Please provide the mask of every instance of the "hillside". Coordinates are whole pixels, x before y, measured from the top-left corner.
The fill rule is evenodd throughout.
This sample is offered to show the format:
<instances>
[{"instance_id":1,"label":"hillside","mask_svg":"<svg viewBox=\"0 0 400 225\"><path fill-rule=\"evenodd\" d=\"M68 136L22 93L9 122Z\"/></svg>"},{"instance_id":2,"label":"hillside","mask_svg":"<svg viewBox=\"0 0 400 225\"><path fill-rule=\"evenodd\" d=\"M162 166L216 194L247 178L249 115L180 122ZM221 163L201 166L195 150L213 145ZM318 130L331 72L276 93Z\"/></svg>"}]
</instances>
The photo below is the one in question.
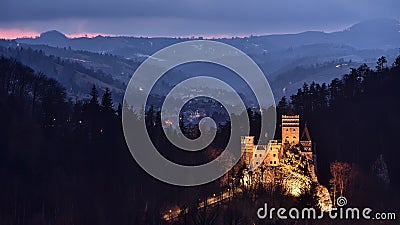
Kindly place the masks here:
<instances>
[{"instance_id":1,"label":"hillside","mask_svg":"<svg viewBox=\"0 0 400 225\"><path fill-rule=\"evenodd\" d=\"M385 54L390 65L397 55L400 44L400 32L399 21L388 19L377 19L359 23L341 31L327 33L315 31L311 31L295 34L287 34L245 37L246 38L223 38L214 40L230 44L244 51L257 63L264 72L271 83L276 99L293 94L305 82L309 82L313 80L322 81L328 81L343 74L349 72L350 67L365 63L370 66L374 65L377 58ZM63 34L55 30L46 32L35 38L23 38L12 41L1 41L1 45L12 48L22 47L40 51L47 56L58 57L64 61L78 64L97 73L111 76L110 82L102 79L99 85L118 89L123 90L138 65L150 55L166 46L184 41L191 40L187 38L158 38L136 37L107 37L99 36L92 38L68 38ZM77 77L73 78L75 83L90 83L97 84L97 80L92 80L78 73ZM50 71L45 65L32 65L24 61L28 65L39 71L46 71L57 76L61 73L54 74L54 70ZM200 74L215 73L200 66L192 66L190 71L195 71ZM60 76L56 78L67 87L72 87L70 83ZM174 85L177 80L170 77L167 81L170 85ZM78 96L84 94L75 88L74 93ZM116 86L111 80L116 80L123 85ZM247 95L248 90L239 90ZM349 65L335 67L342 63ZM184 71L184 77L191 72ZM236 82L232 86L239 86Z\"/></svg>"},{"instance_id":2,"label":"hillside","mask_svg":"<svg viewBox=\"0 0 400 225\"><path fill-rule=\"evenodd\" d=\"M74 51L59 49L55 49L51 47L45 46L42 49L35 45L36 49L29 46L16 46L13 48L9 46L8 48L0 46L0 55L8 58L12 58L32 68L37 72L40 72L51 78L53 78L60 82L66 89L69 96L73 98L85 98L89 92L90 87L94 84L102 90L108 88L113 91L116 98L121 99L124 92L126 79L116 79L115 76L105 72L109 68L115 68L106 64L103 64L104 70L99 69L101 63L102 57L97 57L97 54ZM96 63L83 64L82 61L89 62L96 57ZM46 52L57 53L56 55L47 55L43 49L50 50ZM125 66L129 69L134 70L127 66ZM109 64L114 63L109 61Z\"/></svg>"}]
</instances>

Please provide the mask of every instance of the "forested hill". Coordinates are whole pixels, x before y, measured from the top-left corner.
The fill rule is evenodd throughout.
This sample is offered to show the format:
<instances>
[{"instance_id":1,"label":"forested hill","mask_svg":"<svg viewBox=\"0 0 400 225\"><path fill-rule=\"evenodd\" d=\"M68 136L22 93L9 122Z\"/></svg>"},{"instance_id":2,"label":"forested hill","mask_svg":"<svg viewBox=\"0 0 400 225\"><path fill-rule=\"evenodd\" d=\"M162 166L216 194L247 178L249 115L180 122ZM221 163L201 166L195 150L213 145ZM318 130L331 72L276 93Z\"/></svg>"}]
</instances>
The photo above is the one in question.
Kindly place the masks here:
<instances>
[{"instance_id":1,"label":"forested hill","mask_svg":"<svg viewBox=\"0 0 400 225\"><path fill-rule=\"evenodd\" d=\"M121 110L130 110L113 104L110 90L106 89L103 95L99 95L97 88L93 85L87 99L73 103L67 100L65 90L57 81L33 70L14 60L0 57L0 123L2 127L0 131L0 179L1 183L0 200L0 224L64 224L69 222L73 224L141 224L148 214L154 224L160 224L160 213L164 203L183 200L197 202L199 195L204 196L215 190L205 185L193 196L193 190L169 185L151 177L134 162L125 143L121 127ZM162 130L159 111L151 115L157 118L149 131L158 138L156 142L165 149L180 153L166 143L166 137L158 136ZM144 119L145 115L137 115L132 119ZM150 117L150 111L147 111L146 118Z\"/></svg>"},{"instance_id":2,"label":"forested hill","mask_svg":"<svg viewBox=\"0 0 400 225\"><path fill-rule=\"evenodd\" d=\"M92 87L91 99L73 104L67 101L65 90L57 81L42 74L38 73L14 60L0 57L0 148L0 179L1 183L0 200L0 224L64 224L69 222L77 224L128 224L121 221L134 221L142 215L144 206L143 199L150 195L139 191L140 184L135 183L135 179L141 179L143 186L147 178L142 178L143 172L132 163L131 156L125 145L120 126L120 114L114 111L111 95L108 89L101 98L98 94L96 88ZM118 210L122 208L128 208L130 212ZM127 196L140 196L144 197L125 198ZM148 185L149 188L157 185Z\"/></svg>"},{"instance_id":3,"label":"forested hill","mask_svg":"<svg viewBox=\"0 0 400 225\"><path fill-rule=\"evenodd\" d=\"M400 55L391 66L387 67L385 57L378 58L376 68L371 69L365 63L357 68L352 68L350 73L345 75L340 79L334 79L329 84L305 83L302 88L298 90L297 94L290 96L290 100L283 96L278 105L279 112L294 112L301 115L303 123L307 123L317 146L318 162L322 177L328 177L329 171L328 165L333 159L355 163L368 170L372 170L373 163L382 154L387 163L391 183L400 184L400 165L398 161L398 144L400 124L400 94L399 90L400 80Z\"/></svg>"},{"instance_id":4,"label":"forested hill","mask_svg":"<svg viewBox=\"0 0 400 225\"><path fill-rule=\"evenodd\" d=\"M43 73L48 77L55 79L64 86L69 97L81 99L88 97L86 94L94 83L103 92L107 88L113 91L116 99L120 102L122 98L126 84L101 70L95 70L92 68L87 68L80 63L71 59L64 57L60 57L52 55L46 55L44 51L40 49L36 49L29 47L17 47L13 48L0 46L0 55L4 57L15 59L22 63L31 67L34 71ZM77 54L76 51L63 50L69 55L73 53ZM57 49L57 53L62 53L63 49ZM107 56L102 56L103 61ZM53 48L47 47L48 50Z\"/></svg>"},{"instance_id":5,"label":"forested hill","mask_svg":"<svg viewBox=\"0 0 400 225\"><path fill-rule=\"evenodd\" d=\"M377 57L385 55L390 63L396 58L400 44L399 20L389 19L377 19L358 23L341 31L328 33L311 31L295 34L286 34L232 38L211 39L213 40L231 45L241 50L252 58L262 70L272 85L272 90L277 101L284 95L292 95L305 82L317 81L322 82L328 82L339 75L348 73L350 67L356 67L363 63L372 66ZM64 65L58 65L54 68L53 64L36 64L34 60L36 56L32 56L33 63L25 58L22 63L55 78L67 88L67 95L80 98L86 94L88 90L80 90L80 87L88 83L97 85L100 89L107 87L114 90L115 95L121 87L114 81L127 84L139 64L151 55L165 47L178 43L191 40L202 40L202 38L164 38L132 37L117 37L69 38L57 31L50 31L41 34L38 38L25 38L6 41L0 39L0 45L8 49L29 48L40 51L45 55L59 57L62 61L71 62L82 65L86 69L94 70L96 73L74 69L76 73L67 74L68 69L63 69ZM206 69L201 64L193 65L193 70L182 70L183 76L192 75L194 70L209 75L220 73L219 71ZM169 81L168 85L172 86L176 85L175 79ZM223 72L224 77L233 77L228 73ZM232 79L232 85L242 84ZM123 99L116 96L115 100L119 101ZM183 67L177 66L178 71ZM9 57L19 58L14 55ZM248 90L245 94L251 94Z\"/></svg>"},{"instance_id":6,"label":"forested hill","mask_svg":"<svg viewBox=\"0 0 400 225\"><path fill-rule=\"evenodd\" d=\"M109 89L100 97L94 85L89 93L89 99L73 104L67 101L65 90L57 81L40 74L14 60L4 58L0 58L0 141L0 179L1 183L0 202L0 224L64 224L67 220L74 224L140 224L145 218L151 218L153 224L159 224L161 219L159 215L165 206L159 203L179 202L187 204L197 204L198 199L211 195L221 186L216 182L194 188L180 188L160 182L145 173L133 160L126 146L121 127L121 112L128 109L114 106ZM341 79L335 79L329 84L307 84L288 100L282 99L278 106L279 114L290 111L301 114L302 122L307 122L313 140L317 145L318 161L318 176L324 184L331 177L328 172L330 163L335 160L352 162L368 173L382 175L371 169L372 165L379 155L383 154L387 164L390 178L388 193L393 194L392 190L399 185L399 164L397 160L397 143L400 124L399 90L400 78L400 56L391 67L387 68L384 58L379 59L377 68L371 69L364 64ZM150 135L157 137L155 143L162 147L161 151L182 154L167 144L167 139L161 135L162 129L159 113L148 110L145 115L137 115L136 119L155 118L154 123L148 123ZM375 185L378 193L382 193L384 183L375 182L367 187L362 187L355 190L367 192ZM223 144L229 137L224 136L229 132L219 132L216 146ZM257 114L248 109L252 124L256 124ZM217 154L211 148L203 153L210 157ZM229 126L220 129L231 130Z\"/></svg>"}]
</instances>

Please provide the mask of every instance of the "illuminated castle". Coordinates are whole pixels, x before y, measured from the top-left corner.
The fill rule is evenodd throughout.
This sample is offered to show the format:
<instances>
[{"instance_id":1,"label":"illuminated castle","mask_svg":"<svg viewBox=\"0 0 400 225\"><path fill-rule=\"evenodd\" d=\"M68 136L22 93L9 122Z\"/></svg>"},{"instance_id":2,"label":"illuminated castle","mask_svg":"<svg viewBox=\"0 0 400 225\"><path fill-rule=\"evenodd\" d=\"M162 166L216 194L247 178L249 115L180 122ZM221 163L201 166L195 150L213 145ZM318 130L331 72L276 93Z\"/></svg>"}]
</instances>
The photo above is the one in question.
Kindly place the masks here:
<instances>
[{"instance_id":1,"label":"illuminated castle","mask_svg":"<svg viewBox=\"0 0 400 225\"><path fill-rule=\"evenodd\" d=\"M241 141L241 146L243 154L242 159L245 164L251 170L261 165L273 167L279 166L284 149L293 146L297 147L301 155L307 159L309 172L313 181L317 182L317 178L315 174L316 158L315 150L306 124L300 137L300 115L282 115L281 127L282 131L282 140L272 140L266 145L254 145L254 136L242 136Z\"/></svg>"}]
</instances>

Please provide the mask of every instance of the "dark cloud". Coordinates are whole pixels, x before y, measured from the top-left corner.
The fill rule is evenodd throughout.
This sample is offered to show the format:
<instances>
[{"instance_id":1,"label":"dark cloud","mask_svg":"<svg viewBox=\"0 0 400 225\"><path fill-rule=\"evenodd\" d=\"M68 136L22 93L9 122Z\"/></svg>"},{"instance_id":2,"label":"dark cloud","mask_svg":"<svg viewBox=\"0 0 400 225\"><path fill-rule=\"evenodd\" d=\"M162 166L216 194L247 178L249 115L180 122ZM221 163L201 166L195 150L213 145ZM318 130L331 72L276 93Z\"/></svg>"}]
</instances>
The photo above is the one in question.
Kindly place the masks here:
<instances>
[{"instance_id":1,"label":"dark cloud","mask_svg":"<svg viewBox=\"0 0 400 225\"><path fill-rule=\"evenodd\" d=\"M295 32L303 30L333 30L363 20L380 17L399 18L400 1L396 0L367 1L361 0L273 0L246 0L241 1L231 0L118 0L111 1L99 0L90 0L86 1L78 0L61 1L49 0L3 0L0 4L1 8L0 19L0 28L19 28L39 30L57 29L67 33L86 32L95 32L134 35L170 36L179 35L201 35L226 34L237 35L282 32Z\"/></svg>"}]
</instances>

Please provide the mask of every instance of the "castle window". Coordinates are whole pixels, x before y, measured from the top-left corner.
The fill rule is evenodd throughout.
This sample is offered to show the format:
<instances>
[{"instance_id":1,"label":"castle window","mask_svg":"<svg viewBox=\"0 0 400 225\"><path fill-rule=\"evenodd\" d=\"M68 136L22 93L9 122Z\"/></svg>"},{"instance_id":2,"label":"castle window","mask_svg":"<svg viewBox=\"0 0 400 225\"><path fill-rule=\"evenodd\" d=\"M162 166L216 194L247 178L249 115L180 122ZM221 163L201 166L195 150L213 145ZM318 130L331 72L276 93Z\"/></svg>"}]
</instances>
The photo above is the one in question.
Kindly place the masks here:
<instances>
[{"instance_id":1,"label":"castle window","mask_svg":"<svg viewBox=\"0 0 400 225\"><path fill-rule=\"evenodd\" d=\"M276 154L273 154L273 157L276 157Z\"/></svg>"},{"instance_id":2,"label":"castle window","mask_svg":"<svg viewBox=\"0 0 400 225\"><path fill-rule=\"evenodd\" d=\"M295 137L294 135L293 139L297 138Z\"/></svg>"},{"instance_id":3,"label":"castle window","mask_svg":"<svg viewBox=\"0 0 400 225\"><path fill-rule=\"evenodd\" d=\"M276 161L274 161L274 164L276 164Z\"/></svg>"},{"instance_id":4,"label":"castle window","mask_svg":"<svg viewBox=\"0 0 400 225\"><path fill-rule=\"evenodd\" d=\"M293 131L296 131L294 128Z\"/></svg>"},{"instance_id":5,"label":"castle window","mask_svg":"<svg viewBox=\"0 0 400 225\"><path fill-rule=\"evenodd\" d=\"M289 139L288 135L286 138L287 139Z\"/></svg>"},{"instance_id":6,"label":"castle window","mask_svg":"<svg viewBox=\"0 0 400 225\"><path fill-rule=\"evenodd\" d=\"M257 154L253 155L256 157L257 157Z\"/></svg>"},{"instance_id":7,"label":"castle window","mask_svg":"<svg viewBox=\"0 0 400 225\"><path fill-rule=\"evenodd\" d=\"M286 131L289 131L289 129L286 129Z\"/></svg>"},{"instance_id":8,"label":"castle window","mask_svg":"<svg viewBox=\"0 0 400 225\"><path fill-rule=\"evenodd\" d=\"M257 166L259 163L260 162L256 162Z\"/></svg>"},{"instance_id":9,"label":"castle window","mask_svg":"<svg viewBox=\"0 0 400 225\"><path fill-rule=\"evenodd\" d=\"M273 164L273 161L270 161L270 164Z\"/></svg>"}]
</instances>

